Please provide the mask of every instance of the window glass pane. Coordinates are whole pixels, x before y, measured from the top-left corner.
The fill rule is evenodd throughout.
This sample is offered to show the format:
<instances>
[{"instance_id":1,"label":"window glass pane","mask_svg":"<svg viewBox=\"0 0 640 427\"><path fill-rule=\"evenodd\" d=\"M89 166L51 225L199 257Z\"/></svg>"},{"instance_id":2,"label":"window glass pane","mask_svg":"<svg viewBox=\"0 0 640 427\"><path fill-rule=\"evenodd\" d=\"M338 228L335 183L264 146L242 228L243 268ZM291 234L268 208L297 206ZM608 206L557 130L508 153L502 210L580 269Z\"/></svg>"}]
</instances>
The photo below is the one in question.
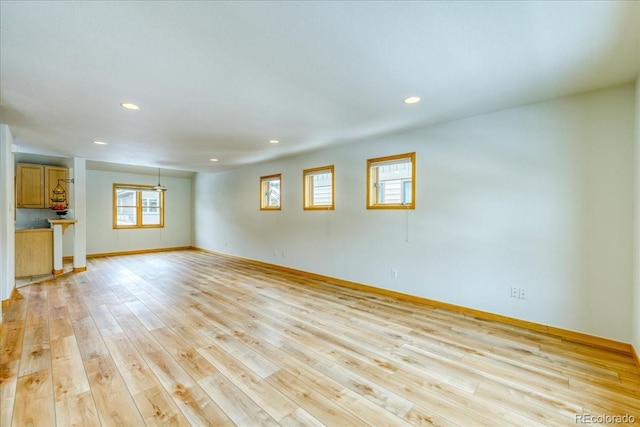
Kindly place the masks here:
<instances>
[{"instance_id":1,"label":"window glass pane","mask_svg":"<svg viewBox=\"0 0 640 427\"><path fill-rule=\"evenodd\" d=\"M136 217L136 207L117 207L117 225L122 226L134 226L137 224Z\"/></svg>"},{"instance_id":2,"label":"window glass pane","mask_svg":"<svg viewBox=\"0 0 640 427\"><path fill-rule=\"evenodd\" d=\"M149 207L155 207L159 206L159 198L161 197L159 192L153 191L142 191L142 199L143 213L151 212Z\"/></svg>"},{"instance_id":3,"label":"window glass pane","mask_svg":"<svg viewBox=\"0 0 640 427\"><path fill-rule=\"evenodd\" d=\"M408 204L412 202L412 191L411 193L412 187L411 183L412 184L411 180L405 180L403 182L402 203L404 204Z\"/></svg>"},{"instance_id":4,"label":"window glass pane","mask_svg":"<svg viewBox=\"0 0 640 427\"><path fill-rule=\"evenodd\" d=\"M280 180L273 180L268 182L268 191L267 189L268 195L267 197L268 201L268 206L273 207L278 207L280 204Z\"/></svg>"},{"instance_id":5,"label":"window glass pane","mask_svg":"<svg viewBox=\"0 0 640 427\"><path fill-rule=\"evenodd\" d=\"M321 174L313 175L309 178L312 180L311 186L312 186L311 196L312 194L312 199L311 204L315 206L327 206L331 205L332 201L332 184L331 173L325 173Z\"/></svg>"},{"instance_id":6,"label":"window glass pane","mask_svg":"<svg viewBox=\"0 0 640 427\"><path fill-rule=\"evenodd\" d=\"M401 204L411 200L411 179L412 167L410 159L406 159L401 162L399 161L390 162L389 164L379 164L373 167L376 171L376 175L378 179L375 184L378 189L378 198L377 203L382 204ZM403 187L406 182L410 183L408 187Z\"/></svg>"},{"instance_id":7,"label":"window glass pane","mask_svg":"<svg viewBox=\"0 0 640 427\"><path fill-rule=\"evenodd\" d=\"M117 189L117 206L136 206L136 192L128 189Z\"/></svg>"},{"instance_id":8,"label":"window glass pane","mask_svg":"<svg viewBox=\"0 0 640 427\"><path fill-rule=\"evenodd\" d=\"M142 221L142 225L158 225L161 223L160 212L160 208L146 208L143 210Z\"/></svg>"}]
</instances>

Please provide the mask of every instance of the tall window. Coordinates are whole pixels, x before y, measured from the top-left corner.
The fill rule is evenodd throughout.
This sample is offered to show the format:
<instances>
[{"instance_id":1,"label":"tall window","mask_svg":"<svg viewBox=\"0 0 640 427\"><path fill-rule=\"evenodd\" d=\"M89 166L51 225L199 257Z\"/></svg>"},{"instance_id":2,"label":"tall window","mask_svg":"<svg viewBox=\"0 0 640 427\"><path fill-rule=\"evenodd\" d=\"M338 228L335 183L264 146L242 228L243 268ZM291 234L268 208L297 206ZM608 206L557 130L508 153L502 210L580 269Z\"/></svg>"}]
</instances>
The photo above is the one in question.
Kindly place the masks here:
<instances>
[{"instance_id":1,"label":"tall window","mask_svg":"<svg viewBox=\"0 0 640 427\"><path fill-rule=\"evenodd\" d=\"M311 169L303 170L303 197L305 210L330 210L334 209L334 165Z\"/></svg>"},{"instance_id":2,"label":"tall window","mask_svg":"<svg viewBox=\"0 0 640 427\"><path fill-rule=\"evenodd\" d=\"M415 152L398 155L371 159L367 160L367 209L415 209Z\"/></svg>"},{"instance_id":3,"label":"tall window","mask_svg":"<svg viewBox=\"0 0 640 427\"><path fill-rule=\"evenodd\" d=\"M281 174L276 174L274 175L264 176L260 178L260 210L281 210Z\"/></svg>"},{"instance_id":4,"label":"tall window","mask_svg":"<svg viewBox=\"0 0 640 427\"><path fill-rule=\"evenodd\" d=\"M153 186L136 185L126 184L113 184L113 228L160 228L164 227L164 193L153 190Z\"/></svg>"}]
</instances>

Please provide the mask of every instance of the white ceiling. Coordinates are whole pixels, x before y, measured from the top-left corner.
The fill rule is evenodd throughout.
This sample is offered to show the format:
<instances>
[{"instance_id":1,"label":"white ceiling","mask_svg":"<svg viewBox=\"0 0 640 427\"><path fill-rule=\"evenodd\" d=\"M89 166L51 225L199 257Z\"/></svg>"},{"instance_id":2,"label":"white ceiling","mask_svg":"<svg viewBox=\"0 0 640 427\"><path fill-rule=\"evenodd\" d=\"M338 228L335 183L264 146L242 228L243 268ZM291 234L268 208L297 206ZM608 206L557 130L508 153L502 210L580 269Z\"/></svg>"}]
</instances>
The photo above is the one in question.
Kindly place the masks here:
<instances>
[{"instance_id":1,"label":"white ceiling","mask_svg":"<svg viewBox=\"0 0 640 427\"><path fill-rule=\"evenodd\" d=\"M192 171L216 171L370 137L634 81L640 73L640 2L402 2L398 1L354 2L221 2L1 1L0 6L0 122L9 124L17 144L31 152L58 153L97 161ZM410 95L422 96L422 103L406 106L401 100ZM134 113L120 107L120 102L136 102L142 109ZM109 142L107 146L96 146L94 140ZM280 139L279 145L268 144L269 139Z\"/></svg>"}]
</instances>

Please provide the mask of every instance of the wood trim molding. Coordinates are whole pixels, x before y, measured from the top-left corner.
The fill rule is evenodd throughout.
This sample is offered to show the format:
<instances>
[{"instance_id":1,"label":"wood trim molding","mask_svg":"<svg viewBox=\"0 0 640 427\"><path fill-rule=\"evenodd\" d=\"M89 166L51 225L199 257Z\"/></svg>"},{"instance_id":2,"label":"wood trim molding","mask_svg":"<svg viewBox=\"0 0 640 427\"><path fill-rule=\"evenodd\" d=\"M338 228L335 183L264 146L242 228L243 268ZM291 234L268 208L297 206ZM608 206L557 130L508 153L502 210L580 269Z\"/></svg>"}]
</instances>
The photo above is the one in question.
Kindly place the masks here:
<instances>
[{"instance_id":1,"label":"wood trim molding","mask_svg":"<svg viewBox=\"0 0 640 427\"><path fill-rule=\"evenodd\" d=\"M638 366L640 369L640 354L639 349L636 349L632 344L631 346L631 351Z\"/></svg>"},{"instance_id":2,"label":"wood trim molding","mask_svg":"<svg viewBox=\"0 0 640 427\"><path fill-rule=\"evenodd\" d=\"M117 256L130 255L151 253L184 250L189 250L194 248L191 246L181 246L179 247L155 248L136 250L124 251L103 253L87 254L86 258L95 258Z\"/></svg>"},{"instance_id":3,"label":"wood trim molding","mask_svg":"<svg viewBox=\"0 0 640 427\"><path fill-rule=\"evenodd\" d=\"M269 267L280 271L298 276L303 276L325 281L337 285L357 290L385 296L456 312L480 319L494 321L509 325L521 327L555 336L568 341L576 342L629 354L634 354L640 365L640 359L631 344L606 338L537 323L444 302L394 291L323 275L260 261L222 253L193 246L192 249L209 253L228 258L242 260L257 265Z\"/></svg>"},{"instance_id":4,"label":"wood trim molding","mask_svg":"<svg viewBox=\"0 0 640 427\"><path fill-rule=\"evenodd\" d=\"M2 300L0 304L2 309L3 314L0 318L0 336L2 336L3 330L5 323L5 315L4 311L16 301L24 298L17 289L14 283L13 289L10 295L6 300Z\"/></svg>"},{"instance_id":5,"label":"wood trim molding","mask_svg":"<svg viewBox=\"0 0 640 427\"><path fill-rule=\"evenodd\" d=\"M2 301L1 304L3 310L13 304L15 301L24 298L21 296L14 284L14 287L8 299Z\"/></svg>"},{"instance_id":6,"label":"wood trim molding","mask_svg":"<svg viewBox=\"0 0 640 427\"><path fill-rule=\"evenodd\" d=\"M63 269L53 269L52 274L54 275L52 276L57 276L61 275L64 271Z\"/></svg>"},{"instance_id":7,"label":"wood trim molding","mask_svg":"<svg viewBox=\"0 0 640 427\"><path fill-rule=\"evenodd\" d=\"M87 267L85 266L83 267L73 267L73 271L74 273L83 272L87 271Z\"/></svg>"}]
</instances>

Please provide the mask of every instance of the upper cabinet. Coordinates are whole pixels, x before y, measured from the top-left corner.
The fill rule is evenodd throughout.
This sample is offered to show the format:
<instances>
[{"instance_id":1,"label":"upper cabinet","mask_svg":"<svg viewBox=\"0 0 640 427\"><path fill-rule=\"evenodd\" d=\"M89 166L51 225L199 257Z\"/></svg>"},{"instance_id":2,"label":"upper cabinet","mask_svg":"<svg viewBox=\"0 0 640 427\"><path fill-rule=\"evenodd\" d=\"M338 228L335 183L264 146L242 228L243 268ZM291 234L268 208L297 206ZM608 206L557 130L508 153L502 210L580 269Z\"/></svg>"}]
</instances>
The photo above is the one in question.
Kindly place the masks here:
<instances>
[{"instance_id":1,"label":"upper cabinet","mask_svg":"<svg viewBox=\"0 0 640 427\"><path fill-rule=\"evenodd\" d=\"M44 176L44 165L27 164L19 163L16 169L16 208L44 208Z\"/></svg>"},{"instance_id":2,"label":"upper cabinet","mask_svg":"<svg viewBox=\"0 0 640 427\"><path fill-rule=\"evenodd\" d=\"M19 163L16 166L16 208L50 208L54 188L58 185L58 179L68 179L68 169L63 167L33 164ZM68 194L68 184L63 181L60 184Z\"/></svg>"}]
</instances>

